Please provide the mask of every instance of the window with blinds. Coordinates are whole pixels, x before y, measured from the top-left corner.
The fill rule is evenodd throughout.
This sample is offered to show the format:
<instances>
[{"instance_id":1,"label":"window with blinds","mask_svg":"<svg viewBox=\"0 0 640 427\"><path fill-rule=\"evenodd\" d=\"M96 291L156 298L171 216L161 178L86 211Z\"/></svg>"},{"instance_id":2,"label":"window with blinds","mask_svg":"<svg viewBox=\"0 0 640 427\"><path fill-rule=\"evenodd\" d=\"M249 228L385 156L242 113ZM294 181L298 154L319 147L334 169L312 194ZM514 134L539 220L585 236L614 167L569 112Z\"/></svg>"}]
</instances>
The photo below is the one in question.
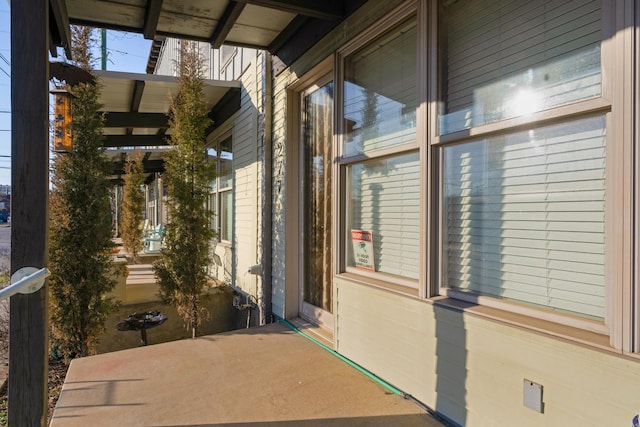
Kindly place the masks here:
<instances>
[{"instance_id":1,"label":"window with blinds","mask_svg":"<svg viewBox=\"0 0 640 427\"><path fill-rule=\"evenodd\" d=\"M343 95L344 101L344 156L352 156L415 141L416 137L417 75L417 34L415 18L402 24L383 36L345 58Z\"/></svg>"},{"instance_id":2,"label":"window with blinds","mask_svg":"<svg viewBox=\"0 0 640 427\"><path fill-rule=\"evenodd\" d=\"M417 46L417 19L413 10L408 18L402 20L387 31L342 57L344 79L341 83L343 104L342 114L343 132L342 162L346 170L345 236L343 253L350 273L381 274L380 278L414 288L418 285L421 250L420 245L420 195L421 175L420 155L416 148L416 111L418 103ZM366 153L366 159L351 162L348 158Z\"/></svg>"},{"instance_id":3,"label":"window with blinds","mask_svg":"<svg viewBox=\"0 0 640 427\"><path fill-rule=\"evenodd\" d=\"M604 319L605 309L604 244L605 236L605 117L593 117L444 147L444 181L443 185L445 282L451 289L523 302L598 319Z\"/></svg>"},{"instance_id":4,"label":"window with blinds","mask_svg":"<svg viewBox=\"0 0 640 427\"><path fill-rule=\"evenodd\" d=\"M601 0L579 0L565 1L543 0L452 0L442 7L441 19L442 75L441 112L439 119L439 133L443 134L555 107L601 95Z\"/></svg>"},{"instance_id":5,"label":"window with blinds","mask_svg":"<svg viewBox=\"0 0 640 427\"><path fill-rule=\"evenodd\" d=\"M348 202L350 207L347 220L348 228L348 266L359 266L354 257L354 244L359 244L358 235L352 234L354 230L370 233L372 244L373 258L370 270L415 280L419 278L420 194L420 162L418 152L382 159L369 161L351 166L348 170Z\"/></svg>"},{"instance_id":6,"label":"window with blinds","mask_svg":"<svg viewBox=\"0 0 640 427\"><path fill-rule=\"evenodd\" d=\"M217 175L210 186L209 208L212 212L212 228L216 231L218 239L222 241L232 241L233 225L233 145L231 137L228 137L207 149L207 155L210 160L216 163L216 169Z\"/></svg>"}]
</instances>

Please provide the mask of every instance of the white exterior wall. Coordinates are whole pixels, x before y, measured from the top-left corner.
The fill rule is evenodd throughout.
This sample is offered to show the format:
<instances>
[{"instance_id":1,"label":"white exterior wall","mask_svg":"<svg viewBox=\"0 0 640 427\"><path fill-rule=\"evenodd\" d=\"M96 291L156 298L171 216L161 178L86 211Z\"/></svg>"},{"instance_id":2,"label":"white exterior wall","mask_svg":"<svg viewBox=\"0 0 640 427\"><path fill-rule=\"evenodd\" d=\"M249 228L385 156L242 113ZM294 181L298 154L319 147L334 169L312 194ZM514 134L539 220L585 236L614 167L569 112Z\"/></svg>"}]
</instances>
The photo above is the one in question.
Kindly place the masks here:
<instances>
[{"instance_id":1,"label":"white exterior wall","mask_svg":"<svg viewBox=\"0 0 640 427\"><path fill-rule=\"evenodd\" d=\"M167 38L163 44L162 48L159 54L154 74L163 75L175 76L176 74L175 60L177 53L179 49L178 44L179 40L175 39Z\"/></svg>"},{"instance_id":2,"label":"white exterior wall","mask_svg":"<svg viewBox=\"0 0 640 427\"><path fill-rule=\"evenodd\" d=\"M273 132L273 169L272 174L273 178L272 189L273 194L272 231L273 235L272 250L272 311L275 316L286 318L286 270L285 241L286 237L285 228L286 215L285 208L287 202L286 179L287 179L285 150L286 146L286 88L291 83L292 77L290 71L286 70L275 80L273 89L274 109ZM295 194L290 197L295 200ZM293 260L294 264L299 261Z\"/></svg>"},{"instance_id":3,"label":"white exterior wall","mask_svg":"<svg viewBox=\"0 0 640 427\"><path fill-rule=\"evenodd\" d=\"M257 85L256 81L258 64L258 57L254 60L250 66L240 78L242 82L241 108L233 120L233 179L234 208L233 231L234 267L235 277L232 284L246 293L257 297L257 276L248 273L249 267L258 263L257 253L259 217L258 194L259 185L258 174L257 115Z\"/></svg>"}]
</instances>

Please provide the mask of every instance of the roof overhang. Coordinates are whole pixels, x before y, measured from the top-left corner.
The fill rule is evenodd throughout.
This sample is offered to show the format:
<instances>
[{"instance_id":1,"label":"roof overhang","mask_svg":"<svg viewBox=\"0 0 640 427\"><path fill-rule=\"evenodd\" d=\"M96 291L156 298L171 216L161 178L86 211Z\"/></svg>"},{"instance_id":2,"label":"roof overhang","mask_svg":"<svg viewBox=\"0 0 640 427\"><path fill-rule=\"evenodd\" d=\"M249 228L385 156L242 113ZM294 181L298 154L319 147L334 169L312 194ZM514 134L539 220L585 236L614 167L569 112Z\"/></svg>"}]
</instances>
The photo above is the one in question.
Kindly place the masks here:
<instances>
[{"instance_id":1,"label":"roof overhang","mask_svg":"<svg viewBox=\"0 0 640 427\"><path fill-rule=\"evenodd\" d=\"M99 102L102 106L100 111L105 117L103 133L106 153L114 161L113 180L118 180L124 172L124 163L128 153L138 150L144 152L143 165L147 174L164 171L162 155L167 149L170 130L168 125L171 97L178 93L179 85L175 77L156 75L127 73L108 71L94 71L97 81L101 88ZM234 81L204 80L204 94L210 107L209 118L213 121L206 133L211 132L240 108L240 82Z\"/></svg>"},{"instance_id":2,"label":"roof overhang","mask_svg":"<svg viewBox=\"0 0 640 427\"><path fill-rule=\"evenodd\" d=\"M223 44L263 49L277 55L284 63L288 64L367 1L365 0L144 0L111 1L99 0L49 0L51 21L50 29L52 46L51 51L55 57L55 46L63 46L69 54L70 34L69 25L80 25L139 33L152 40L158 37L166 37L207 42L217 49Z\"/></svg>"}]
</instances>

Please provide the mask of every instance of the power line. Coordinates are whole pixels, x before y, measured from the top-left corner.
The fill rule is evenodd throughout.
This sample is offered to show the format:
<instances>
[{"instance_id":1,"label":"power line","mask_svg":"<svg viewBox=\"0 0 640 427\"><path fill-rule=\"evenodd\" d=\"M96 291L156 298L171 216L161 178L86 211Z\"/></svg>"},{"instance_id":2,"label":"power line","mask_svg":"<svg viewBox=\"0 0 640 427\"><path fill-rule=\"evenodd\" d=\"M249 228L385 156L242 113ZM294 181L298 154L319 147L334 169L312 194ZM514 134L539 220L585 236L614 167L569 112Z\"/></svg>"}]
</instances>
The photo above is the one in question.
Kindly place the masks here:
<instances>
[{"instance_id":1,"label":"power line","mask_svg":"<svg viewBox=\"0 0 640 427\"><path fill-rule=\"evenodd\" d=\"M129 52L127 52L115 49L109 48L108 51L111 52L117 53L123 55L127 55L139 58L145 58L144 56L132 54Z\"/></svg>"},{"instance_id":2,"label":"power line","mask_svg":"<svg viewBox=\"0 0 640 427\"><path fill-rule=\"evenodd\" d=\"M0 54L0 59L2 59L7 65L11 66L11 64L7 58L1 53Z\"/></svg>"}]
</instances>

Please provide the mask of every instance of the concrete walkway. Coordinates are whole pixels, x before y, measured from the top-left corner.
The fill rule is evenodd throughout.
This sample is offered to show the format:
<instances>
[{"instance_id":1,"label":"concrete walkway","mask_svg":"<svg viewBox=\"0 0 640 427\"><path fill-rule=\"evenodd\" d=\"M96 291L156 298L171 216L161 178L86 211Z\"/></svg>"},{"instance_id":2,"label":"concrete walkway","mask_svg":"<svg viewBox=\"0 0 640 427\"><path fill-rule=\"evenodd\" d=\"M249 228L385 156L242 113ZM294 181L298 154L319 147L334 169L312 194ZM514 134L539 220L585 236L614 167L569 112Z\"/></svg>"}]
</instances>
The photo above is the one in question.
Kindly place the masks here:
<instances>
[{"instance_id":1,"label":"concrete walkway","mask_svg":"<svg viewBox=\"0 0 640 427\"><path fill-rule=\"evenodd\" d=\"M51 427L93 426L304 426L442 426L415 404L395 394L332 354L282 324L272 324L264 327L240 330L217 335L144 347L74 360L71 365L51 423Z\"/></svg>"}]
</instances>

